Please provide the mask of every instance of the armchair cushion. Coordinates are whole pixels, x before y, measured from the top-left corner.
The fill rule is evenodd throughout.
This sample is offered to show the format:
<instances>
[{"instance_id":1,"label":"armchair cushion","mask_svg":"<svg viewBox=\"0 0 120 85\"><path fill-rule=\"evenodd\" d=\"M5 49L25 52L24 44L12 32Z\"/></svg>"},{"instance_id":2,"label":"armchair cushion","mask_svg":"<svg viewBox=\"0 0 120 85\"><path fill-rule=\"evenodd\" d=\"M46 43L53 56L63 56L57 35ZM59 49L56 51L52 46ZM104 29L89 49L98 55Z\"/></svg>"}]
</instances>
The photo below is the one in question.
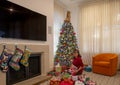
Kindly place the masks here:
<instances>
[{"instance_id":1,"label":"armchair cushion","mask_svg":"<svg viewBox=\"0 0 120 85\"><path fill-rule=\"evenodd\" d=\"M96 64L94 65L98 66L109 67L110 66L110 62L104 61L99 61L94 63Z\"/></svg>"}]
</instances>

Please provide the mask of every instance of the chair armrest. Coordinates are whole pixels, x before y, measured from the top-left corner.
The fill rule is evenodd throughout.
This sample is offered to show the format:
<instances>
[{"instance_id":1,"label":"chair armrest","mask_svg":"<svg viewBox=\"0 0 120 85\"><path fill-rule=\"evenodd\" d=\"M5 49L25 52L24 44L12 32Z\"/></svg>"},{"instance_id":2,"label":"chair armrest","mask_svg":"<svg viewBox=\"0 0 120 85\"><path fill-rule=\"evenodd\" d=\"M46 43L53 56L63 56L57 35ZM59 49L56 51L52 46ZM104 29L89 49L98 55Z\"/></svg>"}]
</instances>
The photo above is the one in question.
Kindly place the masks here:
<instances>
[{"instance_id":1,"label":"chair armrest","mask_svg":"<svg viewBox=\"0 0 120 85\"><path fill-rule=\"evenodd\" d=\"M110 59L110 63L112 68L112 70L117 70L118 60L118 56Z\"/></svg>"},{"instance_id":2,"label":"chair armrest","mask_svg":"<svg viewBox=\"0 0 120 85\"><path fill-rule=\"evenodd\" d=\"M99 58L98 58L94 56L93 58L92 56L92 64L94 65L96 61L100 61Z\"/></svg>"},{"instance_id":3,"label":"chair armrest","mask_svg":"<svg viewBox=\"0 0 120 85\"><path fill-rule=\"evenodd\" d=\"M110 59L118 58L118 55L113 55L115 56L110 57Z\"/></svg>"},{"instance_id":4,"label":"chair armrest","mask_svg":"<svg viewBox=\"0 0 120 85\"><path fill-rule=\"evenodd\" d=\"M115 61L117 62L118 60L118 56L115 56L110 58L110 62L114 62L112 61L116 62Z\"/></svg>"},{"instance_id":5,"label":"chair armrest","mask_svg":"<svg viewBox=\"0 0 120 85\"><path fill-rule=\"evenodd\" d=\"M93 61L100 61L100 60L99 56L96 56L92 57Z\"/></svg>"}]
</instances>

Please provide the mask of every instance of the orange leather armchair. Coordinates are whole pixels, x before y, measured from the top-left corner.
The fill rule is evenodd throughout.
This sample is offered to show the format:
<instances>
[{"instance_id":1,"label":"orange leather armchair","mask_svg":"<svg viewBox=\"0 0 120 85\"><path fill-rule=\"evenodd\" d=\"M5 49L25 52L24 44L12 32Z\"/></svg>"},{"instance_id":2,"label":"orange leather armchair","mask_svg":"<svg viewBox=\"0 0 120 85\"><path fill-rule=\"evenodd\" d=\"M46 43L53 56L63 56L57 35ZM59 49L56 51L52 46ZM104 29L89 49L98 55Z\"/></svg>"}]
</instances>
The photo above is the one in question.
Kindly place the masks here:
<instances>
[{"instance_id":1,"label":"orange leather armchair","mask_svg":"<svg viewBox=\"0 0 120 85\"><path fill-rule=\"evenodd\" d=\"M118 59L118 55L113 53L102 53L97 55L96 55L91 59L93 59L92 62L92 71L95 73L97 73L105 75L112 76L116 74L117 70Z\"/></svg>"}]
</instances>

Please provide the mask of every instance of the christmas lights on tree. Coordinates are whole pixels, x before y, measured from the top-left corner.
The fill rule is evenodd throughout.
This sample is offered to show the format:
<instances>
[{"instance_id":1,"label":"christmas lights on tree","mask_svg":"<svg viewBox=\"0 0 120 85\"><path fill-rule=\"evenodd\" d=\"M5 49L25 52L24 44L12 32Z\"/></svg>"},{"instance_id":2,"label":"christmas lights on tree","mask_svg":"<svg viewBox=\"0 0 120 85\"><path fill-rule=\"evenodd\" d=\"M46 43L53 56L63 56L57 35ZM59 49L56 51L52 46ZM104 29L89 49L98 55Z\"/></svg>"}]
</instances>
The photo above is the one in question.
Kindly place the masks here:
<instances>
[{"instance_id":1,"label":"christmas lights on tree","mask_svg":"<svg viewBox=\"0 0 120 85\"><path fill-rule=\"evenodd\" d=\"M68 10L66 18L64 22L60 31L59 43L58 44L55 57L54 60L54 65L57 65L59 62L60 66L65 66L69 67L71 64L73 56L73 53L75 49L78 49L77 43L76 34L74 31L74 29L70 21L70 13Z\"/></svg>"}]
</instances>

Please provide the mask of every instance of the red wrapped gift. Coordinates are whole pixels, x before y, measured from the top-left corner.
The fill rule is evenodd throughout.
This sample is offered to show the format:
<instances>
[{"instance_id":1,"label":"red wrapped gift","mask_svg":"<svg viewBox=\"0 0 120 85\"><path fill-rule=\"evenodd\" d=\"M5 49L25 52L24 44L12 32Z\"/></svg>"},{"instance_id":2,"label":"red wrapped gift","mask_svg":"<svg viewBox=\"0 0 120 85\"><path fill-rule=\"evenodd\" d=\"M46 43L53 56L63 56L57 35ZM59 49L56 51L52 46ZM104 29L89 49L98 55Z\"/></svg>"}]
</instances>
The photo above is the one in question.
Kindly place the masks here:
<instances>
[{"instance_id":1,"label":"red wrapped gift","mask_svg":"<svg viewBox=\"0 0 120 85\"><path fill-rule=\"evenodd\" d=\"M61 79L62 78L58 77L53 76L50 81L50 85L60 85Z\"/></svg>"},{"instance_id":2,"label":"red wrapped gift","mask_svg":"<svg viewBox=\"0 0 120 85\"><path fill-rule=\"evenodd\" d=\"M71 81L69 80L65 80L61 82L60 85L74 85L74 83L71 79Z\"/></svg>"}]
</instances>

